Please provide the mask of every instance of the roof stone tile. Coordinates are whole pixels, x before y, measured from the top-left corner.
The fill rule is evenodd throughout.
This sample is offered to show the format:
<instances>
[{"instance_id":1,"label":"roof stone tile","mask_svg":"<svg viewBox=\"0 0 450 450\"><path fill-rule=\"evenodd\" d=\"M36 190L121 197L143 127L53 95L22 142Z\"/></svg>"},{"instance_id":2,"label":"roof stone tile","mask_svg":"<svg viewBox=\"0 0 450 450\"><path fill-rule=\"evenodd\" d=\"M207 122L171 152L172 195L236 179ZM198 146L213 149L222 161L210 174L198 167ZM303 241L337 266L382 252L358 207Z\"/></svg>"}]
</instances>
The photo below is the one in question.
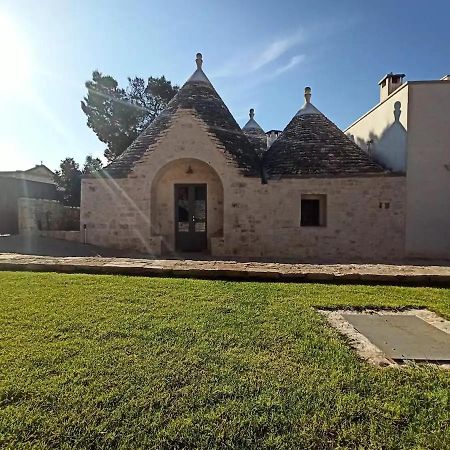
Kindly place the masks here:
<instances>
[{"instance_id":1,"label":"roof stone tile","mask_svg":"<svg viewBox=\"0 0 450 450\"><path fill-rule=\"evenodd\" d=\"M210 133L215 136L226 152L233 159L244 175L251 176L261 176L261 162L257 154L257 150L254 143L247 138L222 100L204 73L201 67L201 54L197 54L197 69L191 77L169 103L166 109L143 131L123 154L106 167L103 171L103 175L115 178L124 178L128 176L137 162L142 158L145 153L151 151L151 147L168 130L172 123L176 112L181 109L188 110L193 110L206 125Z\"/></svg>"},{"instance_id":2,"label":"roof stone tile","mask_svg":"<svg viewBox=\"0 0 450 450\"><path fill-rule=\"evenodd\" d=\"M310 176L348 176L371 174L379 174L385 172L384 168L370 159L368 155L349 138L332 122L308 101L303 108L296 114L281 134L264 155L264 168L269 177Z\"/></svg>"}]
</instances>

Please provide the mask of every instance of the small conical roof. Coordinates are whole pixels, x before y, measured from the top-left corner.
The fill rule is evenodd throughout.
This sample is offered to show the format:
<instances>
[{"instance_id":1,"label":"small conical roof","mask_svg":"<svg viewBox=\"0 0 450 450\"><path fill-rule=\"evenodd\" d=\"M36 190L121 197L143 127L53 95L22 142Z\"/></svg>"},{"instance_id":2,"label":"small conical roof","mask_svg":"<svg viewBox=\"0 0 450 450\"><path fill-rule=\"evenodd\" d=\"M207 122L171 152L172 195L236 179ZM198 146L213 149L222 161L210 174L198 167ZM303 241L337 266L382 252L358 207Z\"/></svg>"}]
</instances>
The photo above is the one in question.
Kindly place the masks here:
<instances>
[{"instance_id":1,"label":"small conical roof","mask_svg":"<svg viewBox=\"0 0 450 450\"><path fill-rule=\"evenodd\" d=\"M196 58L197 69L181 88L161 113L136 139L125 151L122 155L105 168L106 174L112 177L122 178L127 176L132 170L137 161L147 152L152 151L152 147L162 135L170 126L175 117L175 113L180 109L191 110L204 122L210 133L214 135L220 145L235 161L245 175L260 176L260 164L254 143L250 141L241 129L208 78L203 71L202 66L203 61L201 53L197 53Z\"/></svg>"},{"instance_id":2,"label":"small conical roof","mask_svg":"<svg viewBox=\"0 0 450 450\"><path fill-rule=\"evenodd\" d=\"M252 132L264 133L263 129L259 125L254 118L255 113L253 108L252 107L249 111L249 118L248 122L244 125L243 130L243 131Z\"/></svg>"},{"instance_id":3,"label":"small conical roof","mask_svg":"<svg viewBox=\"0 0 450 450\"><path fill-rule=\"evenodd\" d=\"M370 159L368 155L351 140L331 121L324 115L310 102L311 96L311 90L308 86L305 90L305 103L292 119L275 142L271 146L265 155L264 164L266 172L272 176L341 176L383 172L384 168Z\"/></svg>"},{"instance_id":4,"label":"small conical roof","mask_svg":"<svg viewBox=\"0 0 450 450\"><path fill-rule=\"evenodd\" d=\"M249 117L250 117L248 121L242 129L248 138L254 145L260 155L267 149L267 137L264 131L256 121L254 118L255 113L252 107L249 112Z\"/></svg>"}]
</instances>

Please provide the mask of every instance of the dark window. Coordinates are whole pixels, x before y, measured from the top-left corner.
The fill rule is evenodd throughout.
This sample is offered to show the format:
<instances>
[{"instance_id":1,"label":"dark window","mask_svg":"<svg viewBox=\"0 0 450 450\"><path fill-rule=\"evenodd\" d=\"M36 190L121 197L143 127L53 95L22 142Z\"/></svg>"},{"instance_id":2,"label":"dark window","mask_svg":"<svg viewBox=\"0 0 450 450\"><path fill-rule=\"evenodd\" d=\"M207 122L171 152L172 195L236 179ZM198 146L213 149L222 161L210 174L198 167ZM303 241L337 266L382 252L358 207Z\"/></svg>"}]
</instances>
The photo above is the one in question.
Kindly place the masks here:
<instances>
[{"instance_id":1,"label":"dark window","mask_svg":"<svg viewBox=\"0 0 450 450\"><path fill-rule=\"evenodd\" d=\"M326 226L327 218L326 219L327 214L326 210L327 204L327 196L324 194L302 194L301 199L301 212L300 225L307 227L309 226L314 227L322 227Z\"/></svg>"},{"instance_id":2,"label":"dark window","mask_svg":"<svg viewBox=\"0 0 450 450\"><path fill-rule=\"evenodd\" d=\"M320 226L320 199L302 199L301 204L301 226Z\"/></svg>"}]
</instances>

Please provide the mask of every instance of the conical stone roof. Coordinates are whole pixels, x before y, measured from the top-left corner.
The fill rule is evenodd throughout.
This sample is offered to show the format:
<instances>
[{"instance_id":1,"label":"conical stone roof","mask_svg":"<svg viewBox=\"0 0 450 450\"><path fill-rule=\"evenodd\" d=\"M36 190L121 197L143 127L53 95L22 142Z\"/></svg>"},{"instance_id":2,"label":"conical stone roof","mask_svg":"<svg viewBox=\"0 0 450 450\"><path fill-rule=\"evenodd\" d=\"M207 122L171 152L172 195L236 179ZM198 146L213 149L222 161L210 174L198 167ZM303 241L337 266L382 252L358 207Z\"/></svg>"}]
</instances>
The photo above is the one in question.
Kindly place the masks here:
<instances>
[{"instance_id":1,"label":"conical stone roof","mask_svg":"<svg viewBox=\"0 0 450 450\"><path fill-rule=\"evenodd\" d=\"M162 136L163 132L169 128L174 118L175 113L180 109L194 110L197 115L208 127L208 131L212 133L224 148L229 157L233 159L244 174L250 176L259 176L261 172L259 159L257 155L255 146L243 132L205 74L202 69L202 56L199 52L196 59L197 69L169 103L167 107L136 139L120 156L104 169L105 175L115 178L125 178L132 170L135 164L146 152L151 151L150 147Z\"/></svg>"},{"instance_id":2,"label":"conical stone roof","mask_svg":"<svg viewBox=\"0 0 450 450\"><path fill-rule=\"evenodd\" d=\"M310 88L305 88L305 104L292 119L275 142L269 148L264 157L264 166L266 173L270 176L350 176L381 173L385 172L384 168L370 159L368 155L362 150L350 139L332 122L326 117L310 102L311 92Z\"/></svg>"},{"instance_id":3,"label":"conical stone roof","mask_svg":"<svg viewBox=\"0 0 450 450\"><path fill-rule=\"evenodd\" d=\"M262 154L267 148L267 137L264 131L256 121L254 118L254 109L252 108L249 112L249 119L242 129L242 130L246 135L250 141L254 144L258 152L258 153Z\"/></svg>"}]
</instances>

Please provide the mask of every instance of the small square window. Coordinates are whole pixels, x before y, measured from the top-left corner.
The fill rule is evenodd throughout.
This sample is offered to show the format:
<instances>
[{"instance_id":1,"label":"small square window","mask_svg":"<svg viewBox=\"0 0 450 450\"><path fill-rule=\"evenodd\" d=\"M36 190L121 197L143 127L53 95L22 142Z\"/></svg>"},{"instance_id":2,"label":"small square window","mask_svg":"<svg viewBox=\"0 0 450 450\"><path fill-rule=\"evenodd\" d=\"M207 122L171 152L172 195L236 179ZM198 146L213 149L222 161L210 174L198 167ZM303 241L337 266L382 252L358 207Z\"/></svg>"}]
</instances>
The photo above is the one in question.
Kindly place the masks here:
<instances>
[{"instance_id":1,"label":"small square window","mask_svg":"<svg viewBox=\"0 0 450 450\"><path fill-rule=\"evenodd\" d=\"M326 195L316 195L306 194L301 196L301 220L300 222L301 226L309 227L310 226L326 226Z\"/></svg>"}]
</instances>

